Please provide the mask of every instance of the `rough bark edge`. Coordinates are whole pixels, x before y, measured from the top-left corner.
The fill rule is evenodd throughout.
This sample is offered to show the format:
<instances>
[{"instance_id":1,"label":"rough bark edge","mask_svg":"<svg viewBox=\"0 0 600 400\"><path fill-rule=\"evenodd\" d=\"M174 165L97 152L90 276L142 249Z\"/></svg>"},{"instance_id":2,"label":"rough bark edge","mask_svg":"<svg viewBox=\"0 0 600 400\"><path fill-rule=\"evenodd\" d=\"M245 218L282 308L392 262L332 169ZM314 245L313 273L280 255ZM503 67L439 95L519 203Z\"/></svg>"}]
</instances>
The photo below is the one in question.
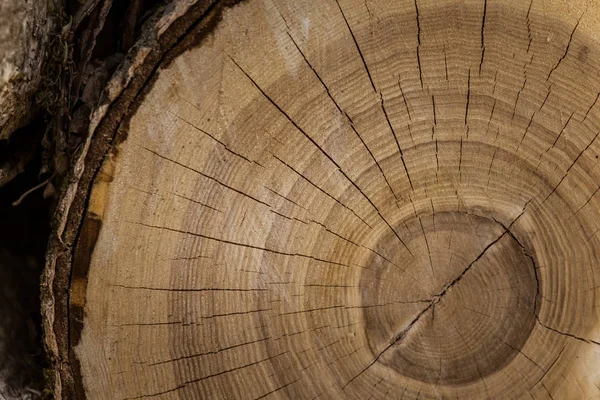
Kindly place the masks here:
<instances>
[{"instance_id":1,"label":"rough bark edge","mask_svg":"<svg viewBox=\"0 0 600 400\"><path fill-rule=\"evenodd\" d=\"M76 336L77 342L82 327L83 307L81 305L74 325L69 302L69 294L74 256L85 217L88 199L96 177L105 159L127 136L128 120L154 82L155 74L159 67L168 65L176 56L197 45L216 25L220 18L222 10L239 2L241 0L175 0L145 24L141 37L108 83L98 107L93 111L87 137L76 155L68 176L61 190L61 195L54 218L54 229L49 241L46 263L41 280L41 307L44 336L44 344L51 368L47 373L47 389L57 399L84 399L85 395L78 362L72 349L77 344L71 337ZM90 256L93 246L88 237L83 244L89 248L81 252ZM83 279L87 279L87 271L80 270L77 275L84 274ZM70 330L71 325L78 327L74 335Z\"/></svg>"},{"instance_id":2,"label":"rough bark edge","mask_svg":"<svg viewBox=\"0 0 600 400\"><path fill-rule=\"evenodd\" d=\"M11 11L16 11L17 15L6 15L0 16L0 22L10 25L9 36L0 36L0 47L5 51L0 51L0 139L9 139L17 129L27 124L35 112L35 95L42 85L42 74L43 68L51 52L52 36L56 34L56 15L61 8L58 0L39 0L32 2L20 2L15 1L4 4ZM15 27L22 29L15 32Z\"/></svg>"}]
</instances>

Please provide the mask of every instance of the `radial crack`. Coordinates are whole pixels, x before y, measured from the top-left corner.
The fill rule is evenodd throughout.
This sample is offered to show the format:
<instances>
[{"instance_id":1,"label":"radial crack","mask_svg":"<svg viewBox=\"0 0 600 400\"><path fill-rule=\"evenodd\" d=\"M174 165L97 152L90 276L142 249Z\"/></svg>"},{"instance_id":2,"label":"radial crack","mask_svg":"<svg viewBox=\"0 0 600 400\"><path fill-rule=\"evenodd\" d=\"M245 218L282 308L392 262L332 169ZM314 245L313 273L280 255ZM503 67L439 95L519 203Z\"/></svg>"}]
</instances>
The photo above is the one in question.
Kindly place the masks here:
<instances>
[{"instance_id":1,"label":"radial crack","mask_svg":"<svg viewBox=\"0 0 600 400\"><path fill-rule=\"evenodd\" d=\"M518 151L521 145L525 139L534 120L536 116L543 108L548 100L551 93L552 85L552 83L548 88L547 93L542 103L539 108L535 111L533 113L530 119L521 139L517 147L516 151Z\"/></svg>"},{"instance_id":2,"label":"radial crack","mask_svg":"<svg viewBox=\"0 0 600 400\"><path fill-rule=\"evenodd\" d=\"M288 252L259 246L210 236L194 232L172 228L164 226L153 225L140 222L126 221L129 223L148 228L162 230L170 232L192 236L226 245L234 246L256 250L283 256L304 258L323 263L351 268L353 268L353 266L346 264L309 255L305 254Z\"/></svg>"},{"instance_id":3,"label":"radial crack","mask_svg":"<svg viewBox=\"0 0 600 400\"><path fill-rule=\"evenodd\" d=\"M444 57L445 71L445 75L446 81L449 81L448 67L447 56L446 50L444 44L443 51Z\"/></svg>"},{"instance_id":4,"label":"radial crack","mask_svg":"<svg viewBox=\"0 0 600 400\"><path fill-rule=\"evenodd\" d=\"M436 295L433 296L428 305L424 308L403 328L391 339L389 344L364 368L344 385L342 387L342 391L351 383L377 362L387 351L396 346L406 338L413 327L422 317L438 303L439 303L445 294L461 280L466 273L485 255L487 251L502 239L505 235L510 234L507 228L505 231L487 246L483 250L462 272L461 274L448 284L446 286L443 290Z\"/></svg>"},{"instance_id":5,"label":"radial crack","mask_svg":"<svg viewBox=\"0 0 600 400\"><path fill-rule=\"evenodd\" d=\"M334 196L329 193L317 185L308 178L294 168L283 160L276 156L272 154L273 157L289 169L302 178L312 186L319 191L349 211L357 218L361 221L368 227L372 230L372 226L369 224L352 209L343 203Z\"/></svg>"},{"instance_id":6,"label":"radial crack","mask_svg":"<svg viewBox=\"0 0 600 400\"><path fill-rule=\"evenodd\" d=\"M598 137L600 135L600 131L578 155L575 159L570 165L563 176L558 183L546 197L541 204L543 204L555 193L558 188L566 178L570 171L579 160L584 153L588 150ZM573 115L573 113L567 122L567 123L563 129L563 132ZM554 143L555 145L558 140L558 136ZM559 136L562 135L562 130ZM553 145L551 148L555 146Z\"/></svg>"},{"instance_id":7,"label":"radial crack","mask_svg":"<svg viewBox=\"0 0 600 400\"><path fill-rule=\"evenodd\" d=\"M408 247L397 232L385 218L379 209L357 184L354 180L352 180L336 161L307 133L292 119L290 115L283 110L254 80L235 60L228 55L229 58L237 67L252 83L255 87L289 122L301 133L327 158L333 163L337 169L346 179L362 196L375 210L378 215L394 234L399 241L414 259L412 251ZM402 159L404 166L406 166L403 159Z\"/></svg>"},{"instance_id":8,"label":"radial crack","mask_svg":"<svg viewBox=\"0 0 600 400\"><path fill-rule=\"evenodd\" d=\"M392 188L381 166L368 146L356 129L352 120L348 114L344 111L341 108L333 97L329 88L299 46L291 34L287 32L288 36L308 66L312 71L325 90L328 96L335 106L341 115L343 115L349 123L349 125L367 151L379 170L394 198L398 201L398 198L395 192Z\"/></svg>"},{"instance_id":9,"label":"radial crack","mask_svg":"<svg viewBox=\"0 0 600 400\"><path fill-rule=\"evenodd\" d=\"M542 322L537 312L535 316L537 321L542 327L560 335L563 336L575 339L586 343L600 346L600 341L598 341L581 337L571 333L562 331L549 326Z\"/></svg>"},{"instance_id":10,"label":"radial crack","mask_svg":"<svg viewBox=\"0 0 600 400\"><path fill-rule=\"evenodd\" d=\"M432 95L431 97L432 101L433 119L433 123L435 127L437 124L437 118L436 107L435 98L433 94Z\"/></svg>"},{"instance_id":11,"label":"radial crack","mask_svg":"<svg viewBox=\"0 0 600 400\"><path fill-rule=\"evenodd\" d=\"M148 152L151 153L157 157L172 163L197 174L218 184L222 186L243 196L253 200L256 202L271 208L270 204L269 204L246 193L240 190L226 184L226 183L219 181L219 180L196 169L169 158L155 151L145 147L139 145L139 147Z\"/></svg>"},{"instance_id":12,"label":"radial crack","mask_svg":"<svg viewBox=\"0 0 600 400\"><path fill-rule=\"evenodd\" d=\"M482 68L484 60L485 52L485 26L487 11L487 0L484 0L483 14L482 18L481 31L481 58L479 68L479 75L481 75Z\"/></svg>"},{"instance_id":13,"label":"radial crack","mask_svg":"<svg viewBox=\"0 0 600 400\"><path fill-rule=\"evenodd\" d=\"M254 163L258 164L256 161L252 160L241 154L236 152L229 148L227 144L218 139L215 135L210 133L194 124L183 117L175 113L170 110L166 109L165 111L195 130L207 136L220 145L227 151L231 154L240 158L250 163Z\"/></svg>"},{"instance_id":14,"label":"radial crack","mask_svg":"<svg viewBox=\"0 0 600 400\"><path fill-rule=\"evenodd\" d=\"M465 117L464 122L465 126L468 126L468 118L470 101L471 87L471 69L469 68L468 72L467 93L466 102L465 113Z\"/></svg>"},{"instance_id":15,"label":"radial crack","mask_svg":"<svg viewBox=\"0 0 600 400\"><path fill-rule=\"evenodd\" d=\"M516 114L518 104L522 91L524 90L527 83L528 78L527 77L526 64L523 65L523 70L524 80L522 85L517 94L516 99L515 101L512 115L511 120L513 120Z\"/></svg>"},{"instance_id":16,"label":"radial crack","mask_svg":"<svg viewBox=\"0 0 600 400\"><path fill-rule=\"evenodd\" d=\"M583 124L587 119L592 109L597 103L600 98L600 94L599 92L594 101L590 106L586 112L583 120L582 121Z\"/></svg>"},{"instance_id":17,"label":"radial crack","mask_svg":"<svg viewBox=\"0 0 600 400\"><path fill-rule=\"evenodd\" d=\"M519 217L517 217L508 228L497 220L494 220L505 228L505 234L509 235L521 249L525 255L530 259L534 273L536 284L536 295L534 299L534 306L533 306L535 318L540 325L545 328L560 335L572 338L589 344L600 345L600 341L584 338L568 332L565 332L549 326L540 320L538 306L538 299L541 298L541 289L540 280L537 272L539 268L537 266L534 257L530 254L519 240L510 229L510 228Z\"/></svg>"},{"instance_id":18,"label":"radial crack","mask_svg":"<svg viewBox=\"0 0 600 400\"><path fill-rule=\"evenodd\" d=\"M380 94L381 106L386 120L395 140L405 172L406 172L410 187L414 192L414 188L411 177L408 171L403 151L399 143L397 135L392 125L390 120L386 109L384 105L384 100L382 94Z\"/></svg>"},{"instance_id":19,"label":"radial crack","mask_svg":"<svg viewBox=\"0 0 600 400\"><path fill-rule=\"evenodd\" d=\"M419 71L419 76L421 87L422 88L424 87L423 83L423 79L421 61L420 53L421 45L421 34L420 19L420 15L417 0L414 0L415 10L416 14L417 36L417 48L416 50L418 67Z\"/></svg>"},{"instance_id":20,"label":"radial crack","mask_svg":"<svg viewBox=\"0 0 600 400\"><path fill-rule=\"evenodd\" d=\"M546 82L550 79L552 75L555 71L560 65L566 57L568 53L573 40L574 35L576 31L585 12L586 11L584 11L579 18L576 23L570 35L567 45L563 54L559 59L556 64L552 67L547 77Z\"/></svg>"},{"instance_id":21,"label":"radial crack","mask_svg":"<svg viewBox=\"0 0 600 400\"><path fill-rule=\"evenodd\" d=\"M529 53L531 47L532 41L532 35L530 19L530 14L532 6L533 0L531 0L529 6L526 17L526 21L528 33L528 42L527 53Z\"/></svg>"},{"instance_id":22,"label":"radial crack","mask_svg":"<svg viewBox=\"0 0 600 400\"><path fill-rule=\"evenodd\" d=\"M351 29L350 25L340 4L339 5L339 0L335 0L339 10L343 18L348 30L350 33L356 48L362 61L364 67L372 87L374 92L377 93L377 91L369 69L364 56L361 50L357 40L352 29Z\"/></svg>"}]
</instances>

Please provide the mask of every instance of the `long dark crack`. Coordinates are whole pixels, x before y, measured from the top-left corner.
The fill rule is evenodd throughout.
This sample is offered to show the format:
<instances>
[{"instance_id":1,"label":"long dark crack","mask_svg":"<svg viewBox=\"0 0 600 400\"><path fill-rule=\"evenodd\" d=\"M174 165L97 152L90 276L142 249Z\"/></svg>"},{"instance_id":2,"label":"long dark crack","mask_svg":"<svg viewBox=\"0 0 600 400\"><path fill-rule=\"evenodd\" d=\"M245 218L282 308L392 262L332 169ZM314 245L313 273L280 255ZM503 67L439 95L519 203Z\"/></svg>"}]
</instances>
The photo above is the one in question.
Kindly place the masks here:
<instances>
[{"instance_id":1,"label":"long dark crack","mask_svg":"<svg viewBox=\"0 0 600 400\"><path fill-rule=\"evenodd\" d=\"M335 0L339 10L344 20L346 26L352 38L359 55L362 61L363 65L368 77L374 92L378 93L376 88L370 71L363 53L354 34L354 32L351 28L348 20L338 0Z\"/></svg>"},{"instance_id":2,"label":"long dark crack","mask_svg":"<svg viewBox=\"0 0 600 400\"><path fill-rule=\"evenodd\" d=\"M228 145L218 138L213 134L202 128L198 126L181 116L168 109L165 109L166 112L182 122L196 131L201 133L208 137L220 145L228 152L233 155L238 157L249 163L254 163L260 165L257 161L252 160L240 153L233 151ZM184 101L188 101L179 96L178 97ZM190 104L197 109L194 105L188 102Z\"/></svg>"},{"instance_id":3,"label":"long dark crack","mask_svg":"<svg viewBox=\"0 0 600 400\"><path fill-rule=\"evenodd\" d=\"M378 168L390 191L396 200L398 202L398 198L382 168L375 156L355 127L352 119L341 107L334 98L328 86L324 81L295 40L293 36L288 31L287 34L297 50L304 60L306 64L316 77L324 88L326 93L340 114L345 117L348 122L351 129L355 134L369 154L374 163Z\"/></svg>"},{"instance_id":4,"label":"long dark crack","mask_svg":"<svg viewBox=\"0 0 600 400\"><path fill-rule=\"evenodd\" d=\"M569 40L566 47L564 52L557 62L551 69L547 77L546 81L550 80L551 77L556 70L567 56L571 45L573 40L574 35L582 19L585 12L586 11L584 11L577 21L570 35Z\"/></svg>"},{"instance_id":5,"label":"long dark crack","mask_svg":"<svg viewBox=\"0 0 600 400\"><path fill-rule=\"evenodd\" d=\"M391 123L388 113L385 107L383 95L376 87L370 70L363 52L344 12L338 0L335 0L339 10L344 20L346 26L353 40L356 49L361 59L364 68L368 77L373 90L380 97L380 105L396 143L401 159L405 171L412 190L414 191L413 183L405 161L403 151L399 143L397 134ZM419 61L419 69L421 72L420 65L420 58ZM395 192L392 189L392 193L396 196ZM421 79L421 86L423 86L422 81L422 76ZM419 40L419 46L420 44L420 38Z\"/></svg>"},{"instance_id":6,"label":"long dark crack","mask_svg":"<svg viewBox=\"0 0 600 400\"><path fill-rule=\"evenodd\" d=\"M443 52L444 56L445 74L446 81L449 81L448 67L447 56L446 50L444 45Z\"/></svg>"},{"instance_id":7,"label":"long dark crack","mask_svg":"<svg viewBox=\"0 0 600 400\"><path fill-rule=\"evenodd\" d=\"M548 88L547 93L542 103L538 109L534 111L532 115L529 120L528 124L518 145L516 151L518 151L521 145L525 139L534 120L536 116L543 108L548 100L551 93L552 85L552 83Z\"/></svg>"},{"instance_id":8,"label":"long dark crack","mask_svg":"<svg viewBox=\"0 0 600 400\"><path fill-rule=\"evenodd\" d=\"M529 53L533 39L532 40L532 35L530 19L530 14L532 6L533 0L531 0L530 3L527 13L526 17L526 21L528 33L528 42L527 53Z\"/></svg>"},{"instance_id":9,"label":"long dark crack","mask_svg":"<svg viewBox=\"0 0 600 400\"><path fill-rule=\"evenodd\" d=\"M368 227L372 230L372 226L361 217L351 208L343 203L338 199L334 196L323 189L307 177L280 158L273 154L271 154L273 158L279 161L283 165L300 177L313 187L338 204L352 213L355 217L361 221Z\"/></svg>"},{"instance_id":10,"label":"long dark crack","mask_svg":"<svg viewBox=\"0 0 600 400\"><path fill-rule=\"evenodd\" d=\"M465 118L464 122L465 126L468 126L468 118L470 101L471 87L471 70L469 67L468 73L467 92L466 101L465 114Z\"/></svg>"},{"instance_id":11,"label":"long dark crack","mask_svg":"<svg viewBox=\"0 0 600 400\"><path fill-rule=\"evenodd\" d=\"M505 232L514 240L521 249L525 256L529 258L533 269L536 283L536 296L535 294L533 309L536 320L541 326L557 334L578 340L590 344L600 345L600 341L598 341L578 336L569 332L562 331L549 326L541 321L539 314L539 300L541 297L541 290L540 279L538 273L538 267L533 256L528 251L510 229L510 227L505 227L500 221L494 220L505 228Z\"/></svg>"},{"instance_id":12,"label":"long dark crack","mask_svg":"<svg viewBox=\"0 0 600 400\"><path fill-rule=\"evenodd\" d=\"M401 85L400 76L398 76L398 85L400 93L402 97L403 102L405 106L406 112L410 123L411 121L412 123L412 119L409 106L408 105L407 100ZM410 124L408 124L408 125L410 129Z\"/></svg>"},{"instance_id":13,"label":"long dark crack","mask_svg":"<svg viewBox=\"0 0 600 400\"><path fill-rule=\"evenodd\" d=\"M421 36L420 15L417 0L414 0L415 10L416 15L417 37L417 48L416 50L418 67L419 71L419 76L421 88L423 88L423 78L421 62L421 57L420 53L421 47Z\"/></svg>"},{"instance_id":14,"label":"long dark crack","mask_svg":"<svg viewBox=\"0 0 600 400\"><path fill-rule=\"evenodd\" d=\"M411 330L423 316L435 307L442 299L450 289L460 282L466 273L485 255L487 251L502 239L507 234L513 237L508 228L505 228L504 232L488 245L483 250L455 279L445 286L445 288L429 300L429 304L418 313L407 325L394 335L389 344L364 368L356 375L347 382L342 388L342 391L357 378L365 372L378 361L390 349L398 345L407 337Z\"/></svg>"},{"instance_id":15,"label":"long dark crack","mask_svg":"<svg viewBox=\"0 0 600 400\"><path fill-rule=\"evenodd\" d=\"M264 90L242 67L237 61L228 54L225 53L229 59L238 69L253 85L263 96L282 116L286 118L289 123L311 143L312 143L319 152L329 160L344 177L361 195L373 208L381 219L388 227L411 256L413 258L415 258L412 252L397 232L382 214L380 209L376 206L371 198L367 196L363 190L358 185L342 168L332 156L324 150L322 146L317 143L315 139L299 126L297 122L270 96ZM397 137L393 131L394 137Z\"/></svg>"},{"instance_id":16,"label":"long dark crack","mask_svg":"<svg viewBox=\"0 0 600 400\"><path fill-rule=\"evenodd\" d=\"M431 97L432 101L433 120L432 134L432 138L434 137L435 129L435 128L437 125L437 116L435 98L434 96L433 93Z\"/></svg>"},{"instance_id":17,"label":"long dark crack","mask_svg":"<svg viewBox=\"0 0 600 400\"><path fill-rule=\"evenodd\" d=\"M527 69L526 71L527 64L523 64L523 72L524 78L523 83L517 94L513 109L511 120L514 120L516 113L520 97L523 91L524 90L528 80L527 75ZM533 59L533 58L534 57L530 58Z\"/></svg>"},{"instance_id":18,"label":"long dark crack","mask_svg":"<svg viewBox=\"0 0 600 400\"><path fill-rule=\"evenodd\" d=\"M462 165L463 147L463 141L462 136L460 140L459 155L459 163L458 167L459 173L459 181L462 181Z\"/></svg>"},{"instance_id":19,"label":"long dark crack","mask_svg":"<svg viewBox=\"0 0 600 400\"><path fill-rule=\"evenodd\" d=\"M493 218L504 230L498 237L487 246L483 250L462 272L441 291L429 300L429 304L418 313L413 320L403 328L391 339L389 344L365 367L342 387L343 390L372 366L389 350L403 341L421 318L430 310L433 312L435 305L439 303L449 290L460 282L466 274L486 253L491 248L508 234L514 240L524 253L531 261L536 282L536 294L534 302L534 311L537 321L543 326L552 331L587 343L600 344L592 340L582 338L572 334L559 331L543 324L539 319L537 312L537 303L540 296L540 282L534 257L528 252L524 246L518 239L510 229L524 213L527 206L531 201L530 199L525 205L522 212L515 218L511 222L508 226Z\"/></svg>"},{"instance_id":20,"label":"long dark crack","mask_svg":"<svg viewBox=\"0 0 600 400\"><path fill-rule=\"evenodd\" d=\"M541 289L540 280L538 274L538 268L534 258L527 250L523 244L519 240L510 229L510 228L519 217L522 213L511 223L511 225L507 227L497 220L493 219L499 224L505 228L505 231L514 241L521 249L524 255L529 258L532 266L536 283L536 294L534 298L534 303L533 308L537 318L538 308L538 302L541 295Z\"/></svg>"},{"instance_id":21,"label":"long dark crack","mask_svg":"<svg viewBox=\"0 0 600 400\"><path fill-rule=\"evenodd\" d=\"M594 101L587 110L583 119L582 122L583 123L586 121L592 109L597 103L600 98L600 93L598 93Z\"/></svg>"},{"instance_id":22,"label":"long dark crack","mask_svg":"<svg viewBox=\"0 0 600 400\"><path fill-rule=\"evenodd\" d=\"M484 0L483 11L481 29L481 58L479 68L479 74L481 75L483 63L484 63L485 49L485 26L487 11L487 0Z\"/></svg>"},{"instance_id":23,"label":"long dark crack","mask_svg":"<svg viewBox=\"0 0 600 400\"><path fill-rule=\"evenodd\" d=\"M402 148L399 143L397 134L392 124L384 104L383 94L379 93L380 97L380 102L383 113L389 127L395 140L398 150L402 163L404 169L407 175L407 179L408 179L411 190L415 191L414 190L413 182L407 167L404 155Z\"/></svg>"},{"instance_id":24,"label":"long dark crack","mask_svg":"<svg viewBox=\"0 0 600 400\"><path fill-rule=\"evenodd\" d=\"M221 181L214 177L194 168L184 164L178 161L165 156L151 149L145 147L141 145L137 145L142 149L150 153L159 158L181 167L187 170L195 173L213 182L234 192L238 194L270 208L271 205L251 195L233 187Z\"/></svg>"},{"instance_id":25,"label":"long dark crack","mask_svg":"<svg viewBox=\"0 0 600 400\"><path fill-rule=\"evenodd\" d=\"M572 169L577 163L583 154L587 151L600 135L599 131L594 137L582 151L578 155L570 165L563 176L558 183L554 187L552 190L541 203L543 205L556 191L566 178ZM554 145L547 150L546 153L553 148L555 144L556 144L566 128L568 124L573 116L572 113L569 119L554 142ZM541 156L540 161L541 163Z\"/></svg>"},{"instance_id":26,"label":"long dark crack","mask_svg":"<svg viewBox=\"0 0 600 400\"><path fill-rule=\"evenodd\" d=\"M584 342L588 344L600 345L600 341L598 341L581 337L576 335L569 332L565 332L549 326L542 322L537 312L535 316L537 321L537 322L544 328L562 336L563 336L575 339Z\"/></svg>"}]
</instances>

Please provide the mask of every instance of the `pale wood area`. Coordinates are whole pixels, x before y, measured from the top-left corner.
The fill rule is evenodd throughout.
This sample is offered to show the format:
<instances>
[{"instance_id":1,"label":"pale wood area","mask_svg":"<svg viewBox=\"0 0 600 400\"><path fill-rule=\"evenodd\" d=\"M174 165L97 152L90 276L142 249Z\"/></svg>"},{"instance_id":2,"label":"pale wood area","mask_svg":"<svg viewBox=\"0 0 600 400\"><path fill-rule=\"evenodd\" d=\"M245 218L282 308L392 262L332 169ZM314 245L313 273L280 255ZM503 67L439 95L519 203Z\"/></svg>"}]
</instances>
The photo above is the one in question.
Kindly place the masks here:
<instances>
[{"instance_id":1,"label":"pale wood area","mask_svg":"<svg viewBox=\"0 0 600 400\"><path fill-rule=\"evenodd\" d=\"M157 70L154 81L129 121L127 138L108 154L95 181L86 213L102 223L90 263L87 285L73 280L70 301L86 306L81 339L75 350L87 399L443 399L600 399L600 166L599 5L586 1L430 0L248 0L225 10L218 25L197 44Z\"/></svg>"}]
</instances>

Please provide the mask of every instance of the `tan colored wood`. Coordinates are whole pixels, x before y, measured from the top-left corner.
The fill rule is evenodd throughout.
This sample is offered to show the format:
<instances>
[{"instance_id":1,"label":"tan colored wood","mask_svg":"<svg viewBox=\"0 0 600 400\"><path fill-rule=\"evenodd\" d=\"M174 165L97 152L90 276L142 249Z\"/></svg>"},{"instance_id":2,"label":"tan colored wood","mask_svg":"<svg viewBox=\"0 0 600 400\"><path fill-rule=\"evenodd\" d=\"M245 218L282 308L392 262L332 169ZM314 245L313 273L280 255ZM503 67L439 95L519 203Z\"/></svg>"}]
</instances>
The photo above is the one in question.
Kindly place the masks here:
<instances>
[{"instance_id":1,"label":"tan colored wood","mask_svg":"<svg viewBox=\"0 0 600 400\"><path fill-rule=\"evenodd\" d=\"M89 265L89 275L76 273L70 284L71 310L86 307L81 336L70 359L87 399L344 399L531 399L600 399L600 196L599 11L598 4L583 1L449 0L249 0L225 9L217 26L201 25L196 45L167 57L126 118L94 181L73 262Z\"/></svg>"}]
</instances>

